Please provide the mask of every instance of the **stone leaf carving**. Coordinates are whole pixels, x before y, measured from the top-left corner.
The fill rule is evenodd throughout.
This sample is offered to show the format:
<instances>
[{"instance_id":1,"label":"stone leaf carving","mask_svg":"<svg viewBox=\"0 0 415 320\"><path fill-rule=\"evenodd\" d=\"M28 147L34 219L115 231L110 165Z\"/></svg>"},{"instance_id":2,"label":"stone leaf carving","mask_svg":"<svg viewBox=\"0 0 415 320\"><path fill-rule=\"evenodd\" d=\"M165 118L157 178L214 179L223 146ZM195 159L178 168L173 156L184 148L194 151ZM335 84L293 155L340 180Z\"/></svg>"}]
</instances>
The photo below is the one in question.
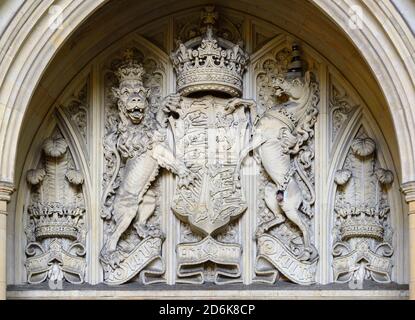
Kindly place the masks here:
<instances>
[{"instance_id":1,"label":"stone leaf carving","mask_svg":"<svg viewBox=\"0 0 415 320\"><path fill-rule=\"evenodd\" d=\"M331 141L334 142L339 133L346 124L351 117L355 110L359 108L359 105L355 103L352 99L347 93L345 89L332 77L330 77L330 84L329 101L330 115L331 137Z\"/></svg>"},{"instance_id":2,"label":"stone leaf carving","mask_svg":"<svg viewBox=\"0 0 415 320\"><path fill-rule=\"evenodd\" d=\"M258 248L256 268L258 277L258 281L273 282L277 280L279 272L292 281L301 284L310 284L314 282L318 255L317 250L312 243L312 235L310 221L314 214L313 208L315 197L312 170L314 125L317 119L318 111L319 92L317 83L313 80L311 72L306 72L303 77L296 57L288 67L289 72L283 77L277 75L273 82L273 92L278 96L284 95L288 99L285 103L272 106L265 104L266 110L255 121L252 141L243 154L247 154L250 150L254 150L254 157L262 164L261 191L262 198L258 210L258 214L265 219L259 222L256 233ZM285 264L280 261L284 256L293 258L296 263ZM294 46L292 51L295 58L298 54L298 47ZM271 251L279 253L276 255L266 254ZM263 246L270 247L266 250Z\"/></svg>"},{"instance_id":3,"label":"stone leaf carving","mask_svg":"<svg viewBox=\"0 0 415 320\"><path fill-rule=\"evenodd\" d=\"M28 283L38 283L48 280L52 282L65 280L71 283L80 283L84 282L86 264L85 257L85 237L86 233L85 222L86 209L82 191L83 175L80 171L76 170L68 149L68 144L57 130L52 136L44 141L42 148L43 154L40 166L27 172L27 181L31 187L31 197L27 212L28 212L26 232L28 242L26 248L27 258L25 264L27 272Z\"/></svg>"},{"instance_id":4,"label":"stone leaf carving","mask_svg":"<svg viewBox=\"0 0 415 320\"><path fill-rule=\"evenodd\" d=\"M335 242L333 248L333 264L334 278L336 282L362 281L370 279L381 283L390 282L392 263L391 257L393 253L389 215L390 210L387 198L387 189L393 182L393 172L379 167L376 158L376 142L367 136L362 129L352 143L343 168L337 171L335 178L337 188L335 206Z\"/></svg>"},{"instance_id":5,"label":"stone leaf carving","mask_svg":"<svg viewBox=\"0 0 415 320\"><path fill-rule=\"evenodd\" d=\"M65 112L69 117L71 121L79 131L83 140L85 144L88 144L88 134L87 130L89 110L88 101L88 84L84 84L78 92L74 93L67 103L65 103L63 108Z\"/></svg>"},{"instance_id":6,"label":"stone leaf carving","mask_svg":"<svg viewBox=\"0 0 415 320\"><path fill-rule=\"evenodd\" d=\"M161 247L164 236L161 232L159 224L151 224L151 218L157 208L158 197L156 180L162 167L178 174L181 184L189 183L189 171L184 164L173 155L166 142L165 123L166 119L162 109L151 108L157 104L158 100L151 97L153 91L144 84L146 70L138 61L133 50L129 49L124 53L124 60L117 69L115 73L119 82L118 87L113 87L112 91L117 103L118 113L112 124L116 128L108 128L110 137L104 142L104 149L111 148L106 154L111 158L112 153L116 159L111 163L114 167L111 179L108 184L103 197L104 204L102 217L111 223L112 228L108 229L106 241L101 251L100 257L104 270L104 279L109 284L118 284L126 282L134 277L141 271L155 261L159 265L151 271L143 272L143 283L149 282L145 275L162 275L164 271L164 265L161 256Z\"/></svg>"}]
</instances>

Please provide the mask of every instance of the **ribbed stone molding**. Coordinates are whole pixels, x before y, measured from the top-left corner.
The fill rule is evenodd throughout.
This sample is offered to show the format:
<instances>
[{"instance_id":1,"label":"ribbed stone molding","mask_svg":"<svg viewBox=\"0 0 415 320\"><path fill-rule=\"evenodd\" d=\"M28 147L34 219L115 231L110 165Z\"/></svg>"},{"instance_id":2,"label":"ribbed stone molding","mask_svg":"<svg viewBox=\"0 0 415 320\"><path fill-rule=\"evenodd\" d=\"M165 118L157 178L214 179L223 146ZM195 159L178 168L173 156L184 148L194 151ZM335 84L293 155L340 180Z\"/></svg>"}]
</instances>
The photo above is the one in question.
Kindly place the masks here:
<instances>
[{"instance_id":1,"label":"ribbed stone molding","mask_svg":"<svg viewBox=\"0 0 415 320\"><path fill-rule=\"evenodd\" d=\"M13 184L9 182L1 182L0 180L0 201L4 201L9 202L11 197L11 196L15 190L15 188Z\"/></svg>"},{"instance_id":2,"label":"ribbed stone molding","mask_svg":"<svg viewBox=\"0 0 415 320\"><path fill-rule=\"evenodd\" d=\"M406 202L411 202L415 201L415 181L411 181L409 182L403 183L401 186L401 190L405 197ZM415 213L414 211L413 213Z\"/></svg>"}]
</instances>

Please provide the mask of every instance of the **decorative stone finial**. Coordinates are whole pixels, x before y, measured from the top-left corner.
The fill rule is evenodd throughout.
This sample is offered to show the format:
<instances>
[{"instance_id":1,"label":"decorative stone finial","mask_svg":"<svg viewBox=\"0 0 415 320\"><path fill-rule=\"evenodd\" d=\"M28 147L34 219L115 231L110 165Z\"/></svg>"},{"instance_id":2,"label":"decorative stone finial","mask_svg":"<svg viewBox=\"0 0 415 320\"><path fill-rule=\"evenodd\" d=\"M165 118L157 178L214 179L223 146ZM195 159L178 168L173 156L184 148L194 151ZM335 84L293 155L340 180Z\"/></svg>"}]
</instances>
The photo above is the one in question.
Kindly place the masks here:
<instances>
[{"instance_id":1,"label":"decorative stone finial","mask_svg":"<svg viewBox=\"0 0 415 320\"><path fill-rule=\"evenodd\" d=\"M213 25L215 24L217 19L218 19L218 14L215 10L215 7L212 5L208 6L207 6L203 9L205 10L201 12L201 19L203 24L208 25Z\"/></svg>"}]
</instances>

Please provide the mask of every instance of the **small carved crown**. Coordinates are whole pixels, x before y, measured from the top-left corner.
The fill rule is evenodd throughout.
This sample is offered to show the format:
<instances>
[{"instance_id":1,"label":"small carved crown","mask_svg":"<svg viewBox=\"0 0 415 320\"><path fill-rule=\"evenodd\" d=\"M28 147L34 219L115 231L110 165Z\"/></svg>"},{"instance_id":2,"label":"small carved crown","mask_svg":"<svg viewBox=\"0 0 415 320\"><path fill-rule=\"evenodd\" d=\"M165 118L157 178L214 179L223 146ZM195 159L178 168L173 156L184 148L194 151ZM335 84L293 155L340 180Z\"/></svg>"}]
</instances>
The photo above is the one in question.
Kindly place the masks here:
<instances>
[{"instance_id":1,"label":"small carved crown","mask_svg":"<svg viewBox=\"0 0 415 320\"><path fill-rule=\"evenodd\" d=\"M116 75L120 83L124 81L132 80L135 81L143 82L143 78L145 71L143 67L134 57L134 53L133 49L127 49L123 54L123 58L124 62L119 66L117 72L116 70Z\"/></svg>"},{"instance_id":2,"label":"small carved crown","mask_svg":"<svg viewBox=\"0 0 415 320\"><path fill-rule=\"evenodd\" d=\"M77 206L70 206L57 202L49 202L47 203L37 203L31 204L28 208L29 213L34 220L35 224L35 230L34 230L36 239L40 239L54 237L64 237L75 240L79 235L78 220L85 214L85 208Z\"/></svg>"},{"instance_id":3,"label":"small carved crown","mask_svg":"<svg viewBox=\"0 0 415 320\"><path fill-rule=\"evenodd\" d=\"M249 58L248 54L241 48L241 44L235 44L230 41L221 38L214 35L214 25L218 17L218 15L213 6L208 6L202 13L201 17L206 30L205 37L197 37L189 40L184 43L177 41L178 45L177 49L171 54L171 59L177 74L177 89L181 94L185 96L194 92L205 91L215 91L225 93L231 96L241 96L243 88L243 74L246 68Z\"/></svg>"},{"instance_id":4,"label":"small carved crown","mask_svg":"<svg viewBox=\"0 0 415 320\"><path fill-rule=\"evenodd\" d=\"M350 238L361 237L369 238L373 238L382 241L384 234L384 228L381 222L382 219L372 210L368 208L368 211L364 212L355 211L356 217L347 217L342 224L341 229L341 236L344 241Z\"/></svg>"}]
</instances>

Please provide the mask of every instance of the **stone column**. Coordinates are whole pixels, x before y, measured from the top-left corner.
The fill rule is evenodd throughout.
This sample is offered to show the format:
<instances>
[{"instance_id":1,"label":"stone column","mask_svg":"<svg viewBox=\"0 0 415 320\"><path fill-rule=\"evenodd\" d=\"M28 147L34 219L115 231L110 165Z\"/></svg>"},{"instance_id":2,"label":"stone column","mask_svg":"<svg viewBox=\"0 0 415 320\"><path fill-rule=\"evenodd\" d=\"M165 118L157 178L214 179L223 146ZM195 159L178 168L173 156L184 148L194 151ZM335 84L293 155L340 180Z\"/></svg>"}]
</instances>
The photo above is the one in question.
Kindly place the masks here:
<instances>
[{"instance_id":1,"label":"stone column","mask_svg":"<svg viewBox=\"0 0 415 320\"><path fill-rule=\"evenodd\" d=\"M14 191L14 188L12 184L4 182L0 182L0 300L6 300L6 288L7 284L6 271L6 253L7 249L6 245L7 233L7 204L10 200L11 195Z\"/></svg>"},{"instance_id":2,"label":"stone column","mask_svg":"<svg viewBox=\"0 0 415 320\"><path fill-rule=\"evenodd\" d=\"M409 292L410 290L409 297L411 300L415 300L415 181L412 182L404 183L401 188L409 207L408 210L409 220L408 218L409 230L409 259L410 263Z\"/></svg>"}]
</instances>

